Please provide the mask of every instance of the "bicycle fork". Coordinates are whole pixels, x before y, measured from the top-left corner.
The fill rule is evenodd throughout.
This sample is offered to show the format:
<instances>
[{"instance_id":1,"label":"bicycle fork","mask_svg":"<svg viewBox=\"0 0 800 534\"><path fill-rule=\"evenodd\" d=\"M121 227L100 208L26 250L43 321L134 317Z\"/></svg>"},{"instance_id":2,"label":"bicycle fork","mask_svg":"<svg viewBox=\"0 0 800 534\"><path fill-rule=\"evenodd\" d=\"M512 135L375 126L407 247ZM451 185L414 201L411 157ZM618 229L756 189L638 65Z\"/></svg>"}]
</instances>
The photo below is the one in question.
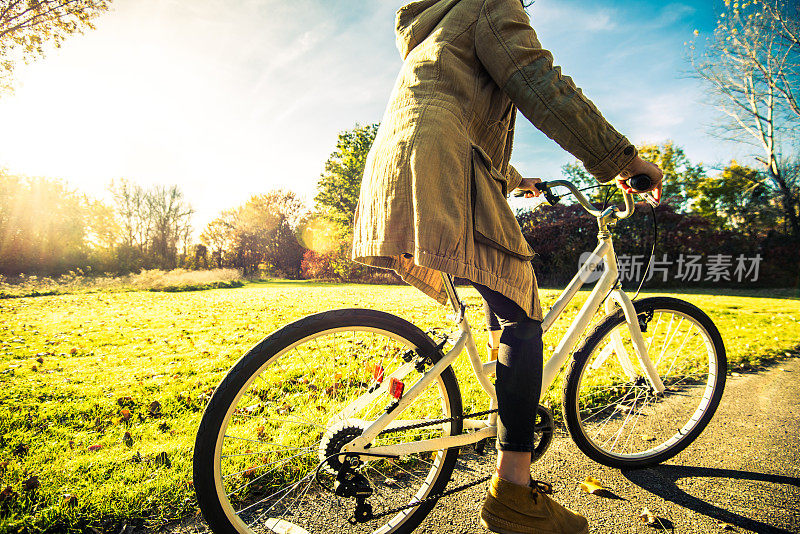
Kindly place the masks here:
<instances>
[{"instance_id":1,"label":"bicycle fork","mask_svg":"<svg viewBox=\"0 0 800 534\"><path fill-rule=\"evenodd\" d=\"M614 311L615 302L623 311L630 334L635 353L647 380L655 392L659 394L665 392L665 387L659 375L655 366L648 353L648 345L644 339L639 321L633 303L627 295L619 289L613 289L605 303L605 309L608 315ZM618 331L614 331L611 335L611 344L612 349L606 348L592 365L594 369L598 369L608 355L605 350L613 350L621 366L628 377L632 381L638 378L632 362ZM618 273L615 254L611 246L606 251L606 264L610 274L614 279L618 279Z\"/></svg>"}]
</instances>

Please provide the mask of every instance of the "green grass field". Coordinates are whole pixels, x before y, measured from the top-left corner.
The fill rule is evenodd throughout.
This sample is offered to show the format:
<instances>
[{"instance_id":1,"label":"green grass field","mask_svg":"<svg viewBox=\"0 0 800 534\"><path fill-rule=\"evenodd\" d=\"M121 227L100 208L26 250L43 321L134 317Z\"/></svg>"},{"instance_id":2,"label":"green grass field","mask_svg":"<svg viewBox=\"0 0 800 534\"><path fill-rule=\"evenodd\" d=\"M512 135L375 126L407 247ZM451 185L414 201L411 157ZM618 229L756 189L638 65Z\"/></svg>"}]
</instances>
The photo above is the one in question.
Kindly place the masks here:
<instances>
[{"instance_id":1,"label":"green grass field","mask_svg":"<svg viewBox=\"0 0 800 534\"><path fill-rule=\"evenodd\" d=\"M190 473L194 434L205 403L229 367L253 344L280 326L307 314L339 307L369 307L395 313L425 329L448 328L447 310L409 287L274 282L248 285L242 288L180 293L127 292L76 294L0 300L0 531L79 532L89 526L116 533L122 524L157 524L197 512ZM800 302L781 292L745 292L727 297L700 293L677 295L704 309L717 324L725 341L731 370L759 366L767 360L797 352L800 347ZM465 355L455 365L467 411L485 409ZM475 290L462 289L479 346L486 344L480 301ZM545 338L545 354L549 352L588 293L583 294ZM557 291L542 290L545 308L556 299ZM560 400L560 390L552 389L549 402Z\"/></svg>"}]
</instances>

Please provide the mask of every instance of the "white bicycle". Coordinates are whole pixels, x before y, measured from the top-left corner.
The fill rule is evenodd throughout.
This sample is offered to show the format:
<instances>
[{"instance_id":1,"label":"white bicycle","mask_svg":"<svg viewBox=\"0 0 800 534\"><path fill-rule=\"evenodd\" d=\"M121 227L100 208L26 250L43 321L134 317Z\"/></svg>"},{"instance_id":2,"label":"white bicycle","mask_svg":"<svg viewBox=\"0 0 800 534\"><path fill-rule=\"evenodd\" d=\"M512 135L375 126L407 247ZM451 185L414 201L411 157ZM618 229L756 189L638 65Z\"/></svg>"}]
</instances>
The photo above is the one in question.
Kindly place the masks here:
<instances>
[{"instance_id":1,"label":"white bicycle","mask_svg":"<svg viewBox=\"0 0 800 534\"><path fill-rule=\"evenodd\" d=\"M443 275L457 330L438 342L408 321L387 313L366 309L333 310L307 316L272 333L241 357L216 389L204 413L196 438L193 478L199 505L211 529L218 533L274 532L284 534L357 532L412 533L441 497L461 488L445 491L461 448L472 443L480 447L496 435L496 394L491 378L497 362L482 362L451 276ZM597 210L571 182L558 180L540 186L547 195L554 186L566 187L598 222L598 246L544 317L542 328L547 331L602 262L605 270L543 368L542 395L571 356L563 387L563 417L572 439L585 454L601 464L621 468L643 467L663 462L687 447L709 423L722 397L726 373L725 349L718 330L706 314L688 302L668 297L645 298L634 302L619 288L616 256L608 226L633 214L632 195L624 194L625 209ZM485 412L463 414L461 394L452 365L464 349L486 398ZM548 409L539 406L535 458L544 453L552 438L553 420ZM594 316L604 303L607 314L574 350Z\"/></svg>"}]
</instances>

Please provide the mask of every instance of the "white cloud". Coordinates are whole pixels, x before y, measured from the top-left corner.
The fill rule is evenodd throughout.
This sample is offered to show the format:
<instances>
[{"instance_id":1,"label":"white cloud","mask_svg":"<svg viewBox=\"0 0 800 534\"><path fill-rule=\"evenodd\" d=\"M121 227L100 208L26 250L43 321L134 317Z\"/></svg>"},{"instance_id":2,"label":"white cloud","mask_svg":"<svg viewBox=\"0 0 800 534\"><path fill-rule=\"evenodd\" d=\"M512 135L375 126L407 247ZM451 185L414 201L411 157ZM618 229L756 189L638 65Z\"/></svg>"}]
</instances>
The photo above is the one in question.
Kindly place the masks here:
<instances>
[{"instance_id":1,"label":"white cloud","mask_svg":"<svg viewBox=\"0 0 800 534\"><path fill-rule=\"evenodd\" d=\"M535 29L551 25L571 34L579 34L585 32L612 32L618 29L618 14L615 9L606 6L600 7L596 5L578 5L574 2L566 3L555 0L538 0L528 9L531 19L531 23Z\"/></svg>"},{"instance_id":2,"label":"white cloud","mask_svg":"<svg viewBox=\"0 0 800 534\"><path fill-rule=\"evenodd\" d=\"M43 61L19 70L22 84L16 96L0 99L0 164L15 171L69 179L77 187L99 193L112 178L125 177L145 183L179 183L199 212L198 227L219 211L275 187L288 187L310 198L324 162L334 146L339 130L380 120L401 62L394 41L394 13L403 0L236 0L116 0L113 12L100 19L97 30L71 40ZM530 10L539 37L615 126L635 139L669 136L687 146L687 153L710 154L713 146L696 120L698 104L683 96L689 82L676 82L676 65L680 65L680 44L685 38L674 31L679 18L691 16L691 6L673 3L662 8L569 1L538 0ZM561 164L573 159L526 123L518 131L514 160L527 174L555 177ZM652 9L653 17L642 21L642 13Z\"/></svg>"}]
</instances>

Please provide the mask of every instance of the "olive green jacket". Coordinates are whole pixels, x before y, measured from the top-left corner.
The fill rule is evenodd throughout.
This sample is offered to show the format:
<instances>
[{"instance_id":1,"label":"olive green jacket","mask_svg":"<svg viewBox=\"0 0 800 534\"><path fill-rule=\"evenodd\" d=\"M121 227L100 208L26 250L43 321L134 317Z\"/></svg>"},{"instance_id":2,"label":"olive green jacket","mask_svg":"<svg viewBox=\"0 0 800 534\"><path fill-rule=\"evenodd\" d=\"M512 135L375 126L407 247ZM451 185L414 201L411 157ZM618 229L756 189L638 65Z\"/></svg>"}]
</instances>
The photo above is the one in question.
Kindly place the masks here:
<instances>
[{"instance_id":1,"label":"olive green jacket","mask_svg":"<svg viewBox=\"0 0 800 534\"><path fill-rule=\"evenodd\" d=\"M420 0L407 4L397 12L397 44L404 61L366 165L354 225L353 259L364 264L396 270L404 280L444 304L446 299L439 270L480 283L513 299L534 319L543 318L531 261L533 252L523 236L505 196L520 184L521 175L509 164L517 108L538 128L583 162L589 172L602 182L613 179L635 156L635 148L604 119L598 110L559 68L552 65L552 55L541 46L519 0Z\"/></svg>"}]
</instances>

